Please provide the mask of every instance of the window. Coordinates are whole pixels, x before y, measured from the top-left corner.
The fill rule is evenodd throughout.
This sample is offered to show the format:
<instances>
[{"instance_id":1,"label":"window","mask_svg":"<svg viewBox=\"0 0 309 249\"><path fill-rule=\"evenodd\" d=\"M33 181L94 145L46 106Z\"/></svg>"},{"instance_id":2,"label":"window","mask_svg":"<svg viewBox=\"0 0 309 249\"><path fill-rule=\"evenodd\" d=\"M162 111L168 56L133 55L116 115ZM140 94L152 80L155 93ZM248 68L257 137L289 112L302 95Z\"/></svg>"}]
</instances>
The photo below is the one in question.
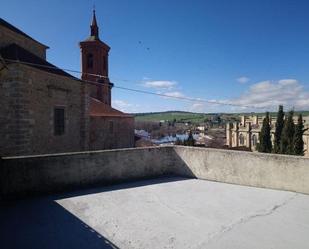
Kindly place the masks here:
<instances>
[{"instance_id":1,"label":"window","mask_svg":"<svg viewBox=\"0 0 309 249\"><path fill-rule=\"evenodd\" d=\"M113 121L109 121L109 132L112 133L114 132L114 126Z\"/></svg>"},{"instance_id":2,"label":"window","mask_svg":"<svg viewBox=\"0 0 309 249\"><path fill-rule=\"evenodd\" d=\"M240 134L239 137L239 141L240 145L244 145L244 138L243 134Z\"/></svg>"},{"instance_id":3,"label":"window","mask_svg":"<svg viewBox=\"0 0 309 249\"><path fill-rule=\"evenodd\" d=\"M255 146L257 145L257 136L254 134L252 137L252 145Z\"/></svg>"},{"instance_id":4,"label":"window","mask_svg":"<svg viewBox=\"0 0 309 249\"><path fill-rule=\"evenodd\" d=\"M93 68L93 54L88 54L87 57L87 68Z\"/></svg>"},{"instance_id":5,"label":"window","mask_svg":"<svg viewBox=\"0 0 309 249\"><path fill-rule=\"evenodd\" d=\"M65 131L65 117L64 108L63 108L58 107L54 109L54 135L63 135Z\"/></svg>"}]
</instances>

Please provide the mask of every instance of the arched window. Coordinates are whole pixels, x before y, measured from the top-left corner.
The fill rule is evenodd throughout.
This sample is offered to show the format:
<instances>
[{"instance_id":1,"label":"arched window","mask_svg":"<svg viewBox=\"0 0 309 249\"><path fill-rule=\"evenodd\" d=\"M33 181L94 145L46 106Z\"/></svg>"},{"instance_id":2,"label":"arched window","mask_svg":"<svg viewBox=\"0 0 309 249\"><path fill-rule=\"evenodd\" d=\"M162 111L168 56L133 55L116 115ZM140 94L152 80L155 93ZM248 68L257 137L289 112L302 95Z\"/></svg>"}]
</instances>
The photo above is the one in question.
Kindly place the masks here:
<instances>
[{"instance_id":1,"label":"arched window","mask_svg":"<svg viewBox=\"0 0 309 249\"><path fill-rule=\"evenodd\" d=\"M244 145L244 138L243 134L240 134L239 137L239 143L241 146Z\"/></svg>"},{"instance_id":2,"label":"arched window","mask_svg":"<svg viewBox=\"0 0 309 249\"><path fill-rule=\"evenodd\" d=\"M92 55L91 53L87 55L87 68L93 68L93 53Z\"/></svg>"},{"instance_id":3,"label":"arched window","mask_svg":"<svg viewBox=\"0 0 309 249\"><path fill-rule=\"evenodd\" d=\"M256 134L253 134L252 139L252 145L255 146L257 145L257 138Z\"/></svg>"}]
</instances>

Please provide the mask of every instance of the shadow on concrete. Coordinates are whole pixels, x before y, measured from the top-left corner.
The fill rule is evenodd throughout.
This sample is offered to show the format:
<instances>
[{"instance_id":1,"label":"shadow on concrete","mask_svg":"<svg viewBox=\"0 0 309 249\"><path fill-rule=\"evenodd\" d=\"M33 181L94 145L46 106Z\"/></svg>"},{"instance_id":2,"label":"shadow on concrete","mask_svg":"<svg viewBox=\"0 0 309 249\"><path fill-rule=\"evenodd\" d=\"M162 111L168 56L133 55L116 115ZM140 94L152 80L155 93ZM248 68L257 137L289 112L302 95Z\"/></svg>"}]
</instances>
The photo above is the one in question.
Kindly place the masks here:
<instances>
[{"instance_id":1,"label":"shadow on concrete","mask_svg":"<svg viewBox=\"0 0 309 249\"><path fill-rule=\"evenodd\" d=\"M105 192L121 190L121 189L136 188L146 186L148 185L168 183L169 182L182 181L192 179L188 177L177 176L173 175L165 175L167 176L163 176L154 178L148 178L132 180L126 181L122 183L109 184L109 185L104 184L83 188L82 189L68 192L64 192L57 194L53 195L54 199L59 199L68 198L72 197L98 193Z\"/></svg>"},{"instance_id":2,"label":"shadow on concrete","mask_svg":"<svg viewBox=\"0 0 309 249\"><path fill-rule=\"evenodd\" d=\"M10 201L1 203L0 210L0 247L7 249L23 248L24 249L49 249L53 248L62 249L112 249L119 248L102 235L97 232L57 203L56 200L95 193L110 191L114 191L127 188L135 188L153 184L160 184L175 181L182 181L189 178L175 177L162 177L162 178L143 180L102 187L86 189L45 197L41 197L20 201Z\"/></svg>"},{"instance_id":3,"label":"shadow on concrete","mask_svg":"<svg viewBox=\"0 0 309 249\"><path fill-rule=\"evenodd\" d=\"M0 208L0 247L7 249L82 249L106 249L119 248L110 241L94 230L51 199L44 198L44 199L29 200L3 204Z\"/></svg>"}]
</instances>

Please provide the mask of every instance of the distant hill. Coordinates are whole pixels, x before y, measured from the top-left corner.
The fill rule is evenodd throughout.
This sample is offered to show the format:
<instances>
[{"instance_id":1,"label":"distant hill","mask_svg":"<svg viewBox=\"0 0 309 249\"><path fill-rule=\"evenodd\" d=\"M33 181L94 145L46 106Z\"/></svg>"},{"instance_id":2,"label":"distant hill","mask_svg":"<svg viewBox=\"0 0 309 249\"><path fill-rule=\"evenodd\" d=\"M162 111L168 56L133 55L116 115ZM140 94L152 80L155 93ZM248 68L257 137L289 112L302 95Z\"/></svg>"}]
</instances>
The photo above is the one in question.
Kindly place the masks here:
<instances>
[{"instance_id":1,"label":"distant hill","mask_svg":"<svg viewBox=\"0 0 309 249\"><path fill-rule=\"evenodd\" d=\"M207 118L218 115L219 114L211 113L207 114L203 113L183 112L181 111L165 111L167 112L162 112L144 113L140 113L134 114L135 116L135 120L138 121L151 121L158 122L162 120L168 121L172 121L175 120L178 122L202 122Z\"/></svg>"},{"instance_id":2,"label":"distant hill","mask_svg":"<svg viewBox=\"0 0 309 249\"><path fill-rule=\"evenodd\" d=\"M240 116L245 115L255 115L262 116L266 114L264 113L228 113L199 113L180 111L166 111L164 112L156 112L142 113L138 113L132 114L135 116L135 120L137 121L141 121L158 122L162 120L169 121L173 122L171 121L175 120L178 122L188 122L197 123L204 122L205 119L214 118L212 117L220 116L224 121L224 119L229 120L235 120L239 118ZM301 113L305 116L309 116L309 111L298 111L294 113L297 115ZM270 114L271 116L275 116L278 114L275 112L271 112Z\"/></svg>"}]
</instances>

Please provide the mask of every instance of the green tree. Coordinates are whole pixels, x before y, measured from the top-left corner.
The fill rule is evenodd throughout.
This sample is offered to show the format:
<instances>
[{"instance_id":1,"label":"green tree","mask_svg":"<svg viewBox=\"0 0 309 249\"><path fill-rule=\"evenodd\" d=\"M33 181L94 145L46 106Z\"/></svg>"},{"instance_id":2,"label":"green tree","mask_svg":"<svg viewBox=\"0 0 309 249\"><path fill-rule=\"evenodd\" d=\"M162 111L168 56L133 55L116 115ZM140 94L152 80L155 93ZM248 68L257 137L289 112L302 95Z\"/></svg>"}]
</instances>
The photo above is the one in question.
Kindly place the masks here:
<instances>
[{"instance_id":1,"label":"green tree","mask_svg":"<svg viewBox=\"0 0 309 249\"><path fill-rule=\"evenodd\" d=\"M189 146L194 146L195 145L195 141L193 137L192 131L190 131L188 137L184 142L184 145Z\"/></svg>"},{"instance_id":2,"label":"green tree","mask_svg":"<svg viewBox=\"0 0 309 249\"><path fill-rule=\"evenodd\" d=\"M184 145L184 143L181 139L177 138L175 142L175 145Z\"/></svg>"},{"instance_id":3,"label":"green tree","mask_svg":"<svg viewBox=\"0 0 309 249\"><path fill-rule=\"evenodd\" d=\"M274 153L280 153L280 147L282 132L284 125L284 115L283 106L281 105L279 105L279 108L277 116L276 124L276 128L274 136Z\"/></svg>"},{"instance_id":4,"label":"green tree","mask_svg":"<svg viewBox=\"0 0 309 249\"><path fill-rule=\"evenodd\" d=\"M297 155L304 155L304 144L303 139L304 127L303 123L302 114L299 114L297 125L296 124L295 130L293 142L294 148L294 154Z\"/></svg>"},{"instance_id":5,"label":"green tree","mask_svg":"<svg viewBox=\"0 0 309 249\"><path fill-rule=\"evenodd\" d=\"M288 115L289 116L285 118L284 126L282 132L281 140L280 145L280 153L285 154L294 154L294 142L293 144L295 129L295 125L293 119L294 112L295 111L291 110Z\"/></svg>"},{"instance_id":6,"label":"green tree","mask_svg":"<svg viewBox=\"0 0 309 249\"><path fill-rule=\"evenodd\" d=\"M263 120L263 123L261 131L259 135L259 138L260 142L257 148L259 152L261 152L270 153L272 149L271 136L271 130L270 123L269 114L267 111L266 116Z\"/></svg>"}]
</instances>

